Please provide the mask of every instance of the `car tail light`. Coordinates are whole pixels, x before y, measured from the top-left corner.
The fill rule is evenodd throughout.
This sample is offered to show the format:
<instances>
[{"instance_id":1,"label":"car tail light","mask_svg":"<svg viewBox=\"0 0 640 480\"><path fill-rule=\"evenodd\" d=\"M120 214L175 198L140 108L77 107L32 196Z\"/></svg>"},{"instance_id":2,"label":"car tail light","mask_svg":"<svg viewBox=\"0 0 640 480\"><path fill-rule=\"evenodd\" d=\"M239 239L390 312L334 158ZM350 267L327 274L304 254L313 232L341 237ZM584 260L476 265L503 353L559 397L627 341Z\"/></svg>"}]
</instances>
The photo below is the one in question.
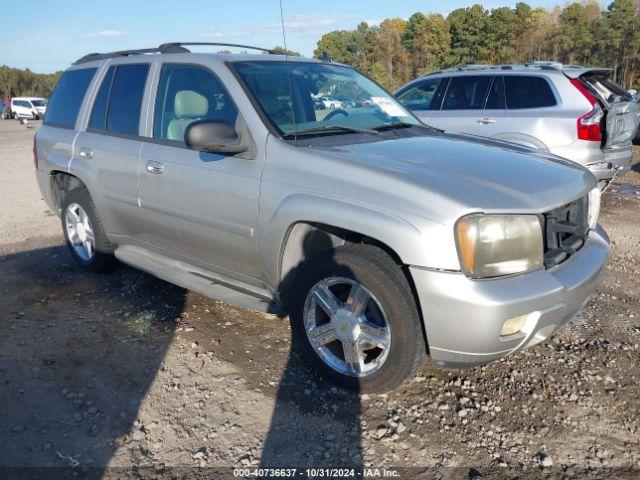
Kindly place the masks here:
<instances>
[{"instance_id":1,"label":"car tail light","mask_svg":"<svg viewBox=\"0 0 640 480\"><path fill-rule=\"evenodd\" d=\"M38 159L36 143L36 137L34 134L33 151L33 158L34 166L37 170L38 166Z\"/></svg>"},{"instance_id":2,"label":"car tail light","mask_svg":"<svg viewBox=\"0 0 640 480\"><path fill-rule=\"evenodd\" d=\"M591 110L581 116L577 120L577 128L578 138L582 140L595 141L602 141L602 136L601 123L604 113L601 107L591 92L577 79L570 79L571 83L576 87L589 102L592 106Z\"/></svg>"}]
</instances>

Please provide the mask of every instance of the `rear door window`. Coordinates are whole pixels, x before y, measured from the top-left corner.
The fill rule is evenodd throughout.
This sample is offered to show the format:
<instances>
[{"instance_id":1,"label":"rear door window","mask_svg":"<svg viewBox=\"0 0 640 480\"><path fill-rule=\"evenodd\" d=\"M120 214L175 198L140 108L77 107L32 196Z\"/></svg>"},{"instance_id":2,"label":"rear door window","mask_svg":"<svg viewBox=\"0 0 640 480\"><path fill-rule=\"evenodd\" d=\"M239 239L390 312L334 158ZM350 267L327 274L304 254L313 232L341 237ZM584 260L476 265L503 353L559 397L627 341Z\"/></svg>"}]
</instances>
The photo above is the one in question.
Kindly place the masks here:
<instances>
[{"instance_id":1,"label":"rear door window","mask_svg":"<svg viewBox=\"0 0 640 480\"><path fill-rule=\"evenodd\" d=\"M112 66L108 70L103 80L95 99L89 124L89 128L103 130L106 128L106 117L110 91L116 67Z\"/></svg>"},{"instance_id":2,"label":"rear door window","mask_svg":"<svg viewBox=\"0 0 640 480\"><path fill-rule=\"evenodd\" d=\"M421 81L412 86L398 95L397 98L400 103L411 110L426 110L433 109L432 106L439 86L442 82L442 78L438 78L434 79L429 79Z\"/></svg>"},{"instance_id":3,"label":"rear door window","mask_svg":"<svg viewBox=\"0 0 640 480\"><path fill-rule=\"evenodd\" d=\"M492 76L488 75L480 76L464 76L452 77L445 95L442 108L444 110L460 110L467 109L472 110L477 109L479 110L484 108L487 91L491 82Z\"/></svg>"},{"instance_id":4,"label":"rear door window","mask_svg":"<svg viewBox=\"0 0 640 480\"><path fill-rule=\"evenodd\" d=\"M199 120L213 120L226 122L235 127L238 112L229 95L217 77L207 68L195 65L177 64L165 64L162 68L158 90L154 115L154 132L153 137L157 139L183 142L186 129L192 123Z\"/></svg>"},{"instance_id":5,"label":"rear door window","mask_svg":"<svg viewBox=\"0 0 640 480\"><path fill-rule=\"evenodd\" d=\"M502 76L496 76L493 80L486 100L485 109L505 109L505 101L504 84L504 80Z\"/></svg>"},{"instance_id":6,"label":"rear door window","mask_svg":"<svg viewBox=\"0 0 640 480\"><path fill-rule=\"evenodd\" d=\"M87 68L67 71L62 75L55 88L51 96L45 116L44 123L50 125L74 128L82 102L91 81L97 69L95 68Z\"/></svg>"},{"instance_id":7,"label":"rear door window","mask_svg":"<svg viewBox=\"0 0 640 480\"><path fill-rule=\"evenodd\" d=\"M139 136L139 127L141 107L148 73L150 65L146 64L129 64L117 66L113 78L107 103L106 122L105 131L123 135Z\"/></svg>"},{"instance_id":8,"label":"rear door window","mask_svg":"<svg viewBox=\"0 0 640 480\"><path fill-rule=\"evenodd\" d=\"M549 84L545 78L537 76L511 75L505 75L504 79L505 83L505 93L507 109L516 109L537 108L553 106L557 104L555 96Z\"/></svg>"}]
</instances>

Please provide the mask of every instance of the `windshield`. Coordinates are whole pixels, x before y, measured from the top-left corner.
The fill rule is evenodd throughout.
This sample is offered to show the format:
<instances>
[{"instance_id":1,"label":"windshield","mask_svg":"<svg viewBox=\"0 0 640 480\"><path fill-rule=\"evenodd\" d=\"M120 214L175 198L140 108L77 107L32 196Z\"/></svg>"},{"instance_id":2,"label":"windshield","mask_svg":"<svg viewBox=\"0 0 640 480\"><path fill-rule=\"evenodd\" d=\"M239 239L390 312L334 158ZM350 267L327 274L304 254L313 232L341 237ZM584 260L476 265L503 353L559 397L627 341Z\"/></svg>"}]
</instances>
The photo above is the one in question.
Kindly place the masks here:
<instances>
[{"instance_id":1,"label":"windshield","mask_svg":"<svg viewBox=\"0 0 640 480\"><path fill-rule=\"evenodd\" d=\"M43 107L46 105L44 101L42 100L31 100L32 105L35 107Z\"/></svg>"},{"instance_id":2,"label":"windshield","mask_svg":"<svg viewBox=\"0 0 640 480\"><path fill-rule=\"evenodd\" d=\"M280 133L289 136L303 132L323 132L344 133L369 130L395 125L407 126L421 125L419 121L379 86L355 70L344 66L306 62L256 61L254 62L234 62L234 67L271 123Z\"/></svg>"}]
</instances>

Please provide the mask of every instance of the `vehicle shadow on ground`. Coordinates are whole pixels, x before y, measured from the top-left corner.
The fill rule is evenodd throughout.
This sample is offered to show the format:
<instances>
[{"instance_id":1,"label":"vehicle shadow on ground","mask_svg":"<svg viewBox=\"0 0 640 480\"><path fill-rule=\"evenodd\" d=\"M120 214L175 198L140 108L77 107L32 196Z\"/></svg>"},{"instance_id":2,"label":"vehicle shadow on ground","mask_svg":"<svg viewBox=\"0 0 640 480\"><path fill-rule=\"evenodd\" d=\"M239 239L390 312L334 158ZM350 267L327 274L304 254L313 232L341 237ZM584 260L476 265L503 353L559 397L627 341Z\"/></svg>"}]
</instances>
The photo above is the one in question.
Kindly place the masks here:
<instances>
[{"instance_id":1,"label":"vehicle shadow on ground","mask_svg":"<svg viewBox=\"0 0 640 480\"><path fill-rule=\"evenodd\" d=\"M159 370L174 338L178 317L185 311L187 291L123 265L117 265L111 275L90 274L75 265L65 245L55 245L0 256L0 316L3 334L0 338L0 400L4 407L0 410L0 471L18 478L52 477L63 478L80 474L80 478L128 478L131 472L106 468L119 448L138 448L142 459L146 456L138 437L145 435L145 426L138 422L139 409ZM332 467L362 468L361 408L359 395L334 386L315 375L300 354L299 346L294 341L280 380L273 413L261 456L261 467L307 468ZM169 464L165 472L153 472L158 479L174 471ZM223 473L231 477L231 470L224 468ZM180 474L191 473L180 468Z\"/></svg>"},{"instance_id":2,"label":"vehicle shadow on ground","mask_svg":"<svg viewBox=\"0 0 640 480\"><path fill-rule=\"evenodd\" d=\"M344 468L359 471L363 466L362 437L362 410L359 393L336 387L312 371L302 354L302 347L294 335L292 324L291 347L290 354L277 391L275 407L261 457L260 468L298 468L303 470L304 478L308 475L306 469L323 468ZM299 273L305 266L306 258L312 257L310 253L332 249L331 239L323 232L316 231L308 234L303 241L303 261L281 282L280 291L291 291L292 287L299 279ZM336 276L348 276L352 271L339 263L330 255L324 258Z\"/></svg>"},{"instance_id":3,"label":"vehicle shadow on ground","mask_svg":"<svg viewBox=\"0 0 640 480\"><path fill-rule=\"evenodd\" d=\"M80 473L81 478L101 478L116 449L135 435L145 435L137 423L138 410L161 365L174 336L175 320L184 309L186 291L119 264L112 275L94 275L82 270L74 264L65 246L52 246L0 257L0 308L3 333L0 337L0 400L3 406L0 413L0 478L66 478L70 472Z\"/></svg>"}]
</instances>

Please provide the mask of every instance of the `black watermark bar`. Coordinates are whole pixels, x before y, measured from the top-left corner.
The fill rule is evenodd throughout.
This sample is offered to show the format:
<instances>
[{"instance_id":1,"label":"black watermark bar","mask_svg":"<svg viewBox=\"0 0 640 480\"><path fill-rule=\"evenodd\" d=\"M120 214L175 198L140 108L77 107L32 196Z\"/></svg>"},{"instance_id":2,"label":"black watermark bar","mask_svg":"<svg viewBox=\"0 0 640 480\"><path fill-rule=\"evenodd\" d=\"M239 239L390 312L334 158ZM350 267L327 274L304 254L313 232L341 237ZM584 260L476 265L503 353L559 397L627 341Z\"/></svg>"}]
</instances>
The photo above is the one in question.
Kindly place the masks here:
<instances>
[{"instance_id":1,"label":"black watermark bar","mask_svg":"<svg viewBox=\"0 0 640 480\"><path fill-rule=\"evenodd\" d=\"M167 467L159 465L154 467L129 468L119 467L100 468L42 467L0 467L0 480L129 480L154 479L158 480L225 479L332 479L349 480L358 479L435 480L497 480L517 478L531 480L608 479L633 480L640 479L640 467L619 468L581 469L574 467L535 469L531 468L490 467L483 469L469 467L356 467L238 467Z\"/></svg>"}]
</instances>

